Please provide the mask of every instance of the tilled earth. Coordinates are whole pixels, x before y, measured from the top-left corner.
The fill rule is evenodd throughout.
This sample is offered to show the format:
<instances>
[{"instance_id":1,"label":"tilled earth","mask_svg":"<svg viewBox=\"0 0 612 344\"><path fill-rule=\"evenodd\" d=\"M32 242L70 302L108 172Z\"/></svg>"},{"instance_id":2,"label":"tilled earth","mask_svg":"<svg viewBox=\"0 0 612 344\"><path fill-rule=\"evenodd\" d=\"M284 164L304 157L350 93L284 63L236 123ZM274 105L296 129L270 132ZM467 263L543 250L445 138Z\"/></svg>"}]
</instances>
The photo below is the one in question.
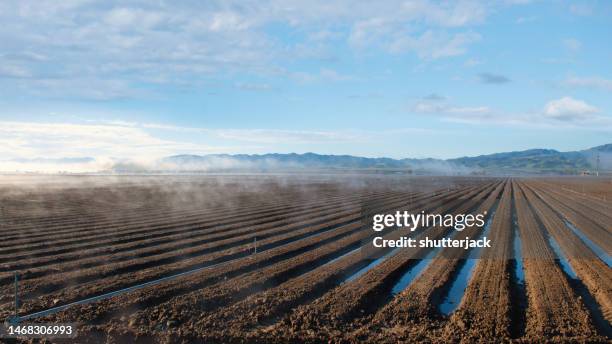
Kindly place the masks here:
<instances>
[{"instance_id":1,"label":"tilled earth","mask_svg":"<svg viewBox=\"0 0 612 344\"><path fill-rule=\"evenodd\" d=\"M606 342L611 340L612 302L612 271L609 264L612 247L612 202L604 198L612 192L612 184L602 179L587 179L583 188L579 179L504 179L465 177L394 177L386 176L322 177L239 176L175 177L61 177L51 180L0 183L0 230L5 238L0 244L0 312L3 318L13 315L13 271L19 272L20 316L149 282L154 284L94 302L73 306L31 321L78 324L77 343L228 342L312 343L329 342L529 342L543 340L563 342ZM434 252L424 260L425 253L413 250L382 251L371 247L372 238L380 234L391 240L407 234L403 230L372 231L368 218L374 213L392 213L396 211L459 214L487 212L487 234L494 248L479 251L459 249ZM450 228L440 226L410 233L415 238L461 236ZM442 311L441 304L455 299L451 312Z\"/></svg>"}]
</instances>

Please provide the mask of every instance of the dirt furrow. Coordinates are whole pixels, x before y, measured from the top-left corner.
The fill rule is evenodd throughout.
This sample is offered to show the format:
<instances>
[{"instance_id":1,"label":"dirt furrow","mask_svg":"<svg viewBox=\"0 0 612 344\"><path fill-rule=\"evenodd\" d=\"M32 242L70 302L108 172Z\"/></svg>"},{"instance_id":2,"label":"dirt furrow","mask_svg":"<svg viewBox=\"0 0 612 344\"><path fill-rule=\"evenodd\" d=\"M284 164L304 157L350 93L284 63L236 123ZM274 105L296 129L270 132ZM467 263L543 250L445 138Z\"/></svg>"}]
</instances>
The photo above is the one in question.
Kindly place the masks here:
<instances>
[{"instance_id":1,"label":"dirt furrow","mask_svg":"<svg viewBox=\"0 0 612 344\"><path fill-rule=\"evenodd\" d=\"M158 266L159 261L145 260L146 265L140 264L135 266L133 261L124 267L120 265L118 267L112 266L106 271L98 269L92 270L91 275L83 275L82 271L78 275L70 274L54 277L55 282L48 278L41 280L44 284L35 286L40 292L47 293L54 290L60 290L70 285L70 289L61 291L65 295L81 297L91 292L87 284L81 287L77 285L88 281L104 283L106 289L120 286L126 283L132 283L146 279L150 279L154 276L160 277L160 273L167 273L171 271L184 270L205 264L211 264L237 257L248 255L249 245L226 250L196 258L186 257L184 261L174 262L170 260L166 266ZM280 237L280 238L258 241L258 248L265 249L276 247L323 231L332 229L344 223L340 222L335 226L330 227L329 223L316 227L293 232ZM358 221L359 218L352 217L338 220L339 221ZM44 297L48 305L56 297ZM121 269L125 270L125 275L118 275ZM65 299L60 296L61 301Z\"/></svg>"},{"instance_id":2,"label":"dirt furrow","mask_svg":"<svg viewBox=\"0 0 612 344\"><path fill-rule=\"evenodd\" d=\"M526 200L522 191L515 182L513 188L520 233L522 241L522 254L524 263L527 294L529 301L527 312L526 339L533 340L540 338L550 338L551 340L565 338L573 338L573 340L586 340L598 335L591 322L586 308L574 293L568 280L564 273L555 261L556 257L548 243L545 234L540 227Z\"/></svg>"},{"instance_id":3,"label":"dirt furrow","mask_svg":"<svg viewBox=\"0 0 612 344\"><path fill-rule=\"evenodd\" d=\"M474 272L473 277L466 290L460 306L452 316L444 331L446 338L453 338L465 341L485 341L492 338L507 341L511 339L510 327L511 321L510 305L511 301L510 288L510 261L512 257L511 242L512 235L511 220L511 201L512 195L511 182L505 184L502 196L491 224L491 229L489 235L492 243L492 247L483 251Z\"/></svg>"},{"instance_id":4,"label":"dirt furrow","mask_svg":"<svg viewBox=\"0 0 612 344\"><path fill-rule=\"evenodd\" d=\"M170 219L171 223L165 219L159 223L146 223L135 226L99 227L93 226L82 229L78 236L70 235L62 239L62 234L48 236L42 241L35 240L31 245L25 241L11 243L10 248L1 251L5 254L37 249L46 254L50 249L45 248L66 244L64 247L80 247L92 241L103 239L131 239L126 237L149 234L169 232L173 234L172 230L179 231L186 228L196 228L226 225L228 226L251 221L253 223L262 223L269 219L278 218L282 219L285 215L293 213L310 213L320 208L329 208L334 205L358 203L364 197L358 196L353 199L338 198L337 200L329 200L315 204L279 206L269 210L251 206L241 211L227 211L220 214L210 214L202 213L193 218ZM224 227L220 227L215 230L220 231Z\"/></svg>"},{"instance_id":5,"label":"dirt furrow","mask_svg":"<svg viewBox=\"0 0 612 344\"><path fill-rule=\"evenodd\" d=\"M396 340L404 340L425 329L421 326L426 326L428 332L433 337L444 335L443 318L438 312L437 307L441 301L444 293L448 288L450 283L455 276L461 262L470 251L462 249L445 248L439 252L437 257L432 260L421 274L403 291L398 294L386 305L373 315L372 319L356 330L353 335L358 338L367 334L371 340L378 340L388 336L388 332L395 328L403 328L404 330L394 334ZM460 207L459 213L472 213L476 214L491 210L498 197L504 188L504 184L500 184L488 195L479 195ZM464 237L466 234L454 233ZM420 323L420 326L412 326Z\"/></svg>"},{"instance_id":6,"label":"dirt furrow","mask_svg":"<svg viewBox=\"0 0 612 344\"><path fill-rule=\"evenodd\" d=\"M374 269L367 272L360 277L329 292L305 306L298 307L281 320L274 331L281 331L283 335L298 335L307 337L323 335L328 331L341 331L344 326L356 326L354 322L355 317L367 322L363 317L370 313L374 312L379 305L390 297L388 290L404 270L417 262L413 259L417 251L400 249L398 253L385 260ZM460 213L472 208L496 187L488 186L483 189L476 190L459 199L432 210L433 213ZM447 231L444 227L433 229L423 229L430 238L437 238ZM415 236L416 239L422 238L426 233L420 233Z\"/></svg>"},{"instance_id":7,"label":"dirt furrow","mask_svg":"<svg viewBox=\"0 0 612 344\"><path fill-rule=\"evenodd\" d=\"M207 324L198 324L188 323L181 327L182 329L208 327L207 333L212 333L208 321L228 327L228 331L233 326L249 326L254 322L273 319L296 305L319 295L322 291L330 288L338 283L338 276L347 270L353 270L362 265L363 257L358 251L331 264L298 277L283 284L277 288L273 288L261 293L256 294L237 304L227 309L223 308L211 315L211 319L207 320ZM248 317L252 320L243 323ZM426 202L431 205L436 202ZM241 320L233 318L238 316ZM225 317L222 321L220 317Z\"/></svg>"},{"instance_id":8,"label":"dirt furrow","mask_svg":"<svg viewBox=\"0 0 612 344\"><path fill-rule=\"evenodd\" d=\"M571 231L554 212L551 208L539 199L536 193L523 185L527 200L528 200L537 214L549 234L552 235L563 251L569 263L577 275L581 282L585 284L589 291L597 301L600 309L609 325L612 321L612 270L591 251L582 241L582 240Z\"/></svg>"},{"instance_id":9,"label":"dirt furrow","mask_svg":"<svg viewBox=\"0 0 612 344\"><path fill-rule=\"evenodd\" d=\"M275 251L282 252L287 250L291 245L287 245L277 249L261 253L254 257L250 257L249 260L244 262L254 266L256 264L258 267L262 265L262 262L265 262L264 257L271 254ZM346 242L353 240L348 244L342 247L350 247L360 243L365 240L363 239L372 235L371 231L364 232L353 235L354 237L358 235L360 237L359 240L355 240L355 238L350 238L342 239ZM159 288L154 293L150 292L141 292L149 297L151 297L154 299L148 299L147 304L154 304L162 301L163 297L159 298L160 292ZM232 276L232 270L225 267L221 269L216 269L207 274L207 276L216 275L221 275L225 277ZM175 290L176 286L175 284L171 287L163 289L168 290L169 296L175 295ZM429 204L436 201L435 200L440 197L438 196L422 201L421 203L425 204ZM244 270L244 267L236 268L233 266L238 266L242 263L237 262L230 265L235 268L233 273ZM137 294L135 297L136 300L142 300L138 302L142 305L144 302ZM181 282L179 289L184 288L185 285L189 285L189 283ZM201 281L197 278L197 286L202 286ZM231 281L222 282L225 283L232 284L237 282ZM256 263L251 261L252 259L262 260ZM213 288L212 290L219 293L219 288ZM316 254L308 253L309 256L316 257ZM336 248L342 241L338 241L335 245ZM258 272L256 275L262 277L261 273ZM291 262L286 262L285 265L290 264L294 264ZM244 286L245 280L244 283L237 284L240 286ZM454 192L450 194L452 198ZM78 311L79 315L83 311ZM276 281L278 283L280 282L277 278ZM323 239L319 239L319 241L313 241L318 242ZM300 255L299 259L303 259ZM274 265L271 269L275 269ZM163 291L160 295L164 295ZM225 291L225 288L220 289ZM395 206L399 206L396 203ZM314 237L312 240L308 240L310 241L314 240ZM96 310L100 310L97 307ZM444 197L449 197L448 195ZM330 247L334 247L333 245ZM265 258L269 260L269 258ZM419 202L415 203L418 204Z\"/></svg>"}]
</instances>

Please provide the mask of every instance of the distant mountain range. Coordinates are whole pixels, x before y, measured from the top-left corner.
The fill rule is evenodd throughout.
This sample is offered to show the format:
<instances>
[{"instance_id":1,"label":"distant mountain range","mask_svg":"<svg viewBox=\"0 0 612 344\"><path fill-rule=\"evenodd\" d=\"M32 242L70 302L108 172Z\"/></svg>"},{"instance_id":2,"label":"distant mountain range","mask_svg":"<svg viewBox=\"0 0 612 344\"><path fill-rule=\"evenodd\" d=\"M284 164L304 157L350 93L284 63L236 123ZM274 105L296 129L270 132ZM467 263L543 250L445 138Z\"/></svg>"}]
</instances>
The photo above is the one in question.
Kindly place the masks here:
<instances>
[{"instance_id":1,"label":"distant mountain range","mask_svg":"<svg viewBox=\"0 0 612 344\"><path fill-rule=\"evenodd\" d=\"M254 155L239 154L235 155L224 154L202 155L176 155L145 163L130 159L119 159L111 158L99 159L88 157L64 158L40 158L0 160L0 172L35 173L200 173L243 173L308 172L345 173L343 172L443 175L493 174L500 175L537 174L571 174L592 173L596 170L608 174L612 174L612 143L580 151L564 152L548 149L537 149L449 159L414 159L370 158L347 155L326 155L311 153L270 154Z\"/></svg>"},{"instance_id":2,"label":"distant mountain range","mask_svg":"<svg viewBox=\"0 0 612 344\"><path fill-rule=\"evenodd\" d=\"M447 160L469 168L478 168L487 170L508 171L543 172L572 173L587 171L591 171L597 168L597 160L599 157L599 169L612 169L612 144L607 144L580 151L564 152L547 149L532 149L523 151L502 153L498 153L473 157L465 157Z\"/></svg>"},{"instance_id":3,"label":"distant mountain range","mask_svg":"<svg viewBox=\"0 0 612 344\"><path fill-rule=\"evenodd\" d=\"M368 170L426 174L476 174L489 173L504 174L517 173L574 174L593 171L596 167L598 157L600 170L612 170L612 143L580 151L564 152L548 149L533 149L515 152L498 153L473 157L464 157L453 159L411 159L369 158L346 155L324 155L312 153L298 154L279 154L247 155L243 154L231 155L226 154L204 155L176 155L161 159L158 168L165 171L219 172L236 171L253 171L262 172L312 169L339 170ZM122 171L121 166L116 166L115 170Z\"/></svg>"}]
</instances>

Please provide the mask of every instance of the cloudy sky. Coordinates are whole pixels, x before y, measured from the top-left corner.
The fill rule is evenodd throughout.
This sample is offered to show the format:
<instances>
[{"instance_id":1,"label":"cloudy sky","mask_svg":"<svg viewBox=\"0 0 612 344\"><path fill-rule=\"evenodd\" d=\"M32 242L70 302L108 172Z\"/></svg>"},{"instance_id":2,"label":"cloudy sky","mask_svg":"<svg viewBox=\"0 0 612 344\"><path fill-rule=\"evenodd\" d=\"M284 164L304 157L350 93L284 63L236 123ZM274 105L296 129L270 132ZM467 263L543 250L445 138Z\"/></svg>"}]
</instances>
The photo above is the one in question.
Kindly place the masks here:
<instances>
[{"instance_id":1,"label":"cloudy sky","mask_svg":"<svg viewBox=\"0 0 612 344\"><path fill-rule=\"evenodd\" d=\"M310 0L108 1L68 0L60 1L0 1L0 154L4 160L75 157L148 159L174 154L308 152L370 156L446 158L539 147L571 151L612 142L612 22L612 2L554 1L427 1L423 0L351 1Z\"/></svg>"}]
</instances>

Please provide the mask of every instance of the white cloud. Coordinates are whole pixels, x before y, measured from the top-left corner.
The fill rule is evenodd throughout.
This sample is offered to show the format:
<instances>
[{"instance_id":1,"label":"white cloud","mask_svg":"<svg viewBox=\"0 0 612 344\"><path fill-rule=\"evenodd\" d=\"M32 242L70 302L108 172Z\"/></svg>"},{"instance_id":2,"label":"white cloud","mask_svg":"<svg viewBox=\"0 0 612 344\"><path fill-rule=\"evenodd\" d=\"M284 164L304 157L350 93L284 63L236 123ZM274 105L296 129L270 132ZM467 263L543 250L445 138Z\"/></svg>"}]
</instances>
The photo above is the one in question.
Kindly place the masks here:
<instances>
[{"instance_id":1,"label":"white cloud","mask_svg":"<svg viewBox=\"0 0 612 344\"><path fill-rule=\"evenodd\" d=\"M457 106L449 103L446 99L438 100L432 100L425 98L415 103L411 110L418 114L434 115L444 121L469 124L474 125L519 126L532 128L539 127L550 129L563 128L577 128L591 130L612 130L612 118L599 113L599 109L583 101L574 99L569 96L547 102L541 111L530 112L510 113L484 106Z\"/></svg>"},{"instance_id":2,"label":"white cloud","mask_svg":"<svg viewBox=\"0 0 612 344\"><path fill-rule=\"evenodd\" d=\"M239 141L274 144L286 143L309 144L337 142L359 142L360 136L346 131L341 132L337 131L317 131L295 130L281 130L259 129L220 129L216 130L206 130L210 133L221 138Z\"/></svg>"},{"instance_id":3,"label":"white cloud","mask_svg":"<svg viewBox=\"0 0 612 344\"><path fill-rule=\"evenodd\" d=\"M13 88L12 78L23 78L16 93L42 93L54 91L53 97L80 98L100 100L122 97L143 97L139 87L146 83L189 84L200 78L231 75L238 73L274 74L276 70L287 68L287 61L294 59L333 59L332 49L343 38L353 46L416 54L420 57L428 59L460 55L480 36L476 33L461 29L483 22L494 6L483 1L455 1L441 2L425 0L350 1L302 0L288 2L284 0L218 0L174 3L141 1L127 3L116 1L54 1L50 0L28 1L9 0L0 3L0 11L2 51L0 57L0 92L9 93ZM270 24L286 26L288 30L296 29L305 34L290 44L269 28ZM104 91L108 82L122 84L119 92L113 86L107 95ZM315 52L305 53L304 45L312 47L317 41ZM96 89L87 93L85 88Z\"/></svg>"},{"instance_id":4,"label":"white cloud","mask_svg":"<svg viewBox=\"0 0 612 344\"><path fill-rule=\"evenodd\" d=\"M349 39L350 44L355 47L366 47L375 43L381 37L387 36L391 34L393 29L393 23L386 19L386 18L374 17L356 22L353 26Z\"/></svg>"},{"instance_id":5,"label":"white cloud","mask_svg":"<svg viewBox=\"0 0 612 344\"><path fill-rule=\"evenodd\" d=\"M606 91L612 91L612 79L607 79L600 77L572 77L563 81L562 85L570 87L582 87L587 88L598 89Z\"/></svg>"},{"instance_id":6,"label":"white cloud","mask_svg":"<svg viewBox=\"0 0 612 344\"><path fill-rule=\"evenodd\" d=\"M216 129L192 127L186 127L158 124L146 123L136 125L144 128L157 129L172 131L183 132L201 133L212 137L229 140L240 143L247 142L257 143L292 144L342 142L358 141L364 136L349 130L340 131L292 130L260 129Z\"/></svg>"},{"instance_id":7,"label":"white cloud","mask_svg":"<svg viewBox=\"0 0 612 344\"><path fill-rule=\"evenodd\" d=\"M480 35L472 31L458 32L449 28L457 28L472 24L480 23L486 16L488 8L481 3L475 2L458 1L436 4L426 1L406 1L396 8L388 6L388 13L375 12L360 20L354 21L348 41L353 47L367 49L373 46L395 53L415 52L421 59L434 59L464 54L470 44L480 40ZM422 30L415 30L416 25L410 26L410 22L425 24Z\"/></svg>"},{"instance_id":8,"label":"white cloud","mask_svg":"<svg viewBox=\"0 0 612 344\"><path fill-rule=\"evenodd\" d=\"M153 123L143 123L111 120L85 123L49 123L6 121L0 121L0 160L28 158L32 159L44 157L50 159L84 157L105 158L124 158L146 160L153 160L167 155L188 153L197 154L236 152L254 148L247 143L254 143L277 144L308 144L359 141L364 137L363 133L357 133L349 130L337 131L255 129L216 129L178 126ZM197 138L188 138L183 135L169 135L173 137L181 137L182 140L163 138L169 136L161 134L174 133L196 134ZM212 146L202 142L223 142L222 146Z\"/></svg>"},{"instance_id":9,"label":"white cloud","mask_svg":"<svg viewBox=\"0 0 612 344\"><path fill-rule=\"evenodd\" d=\"M470 107L450 105L445 97L437 95L434 97L428 96L419 101L413 106L412 110L417 113L439 115L443 117L452 118L482 118L488 117L492 114L492 110L486 106L474 106Z\"/></svg>"},{"instance_id":10,"label":"white cloud","mask_svg":"<svg viewBox=\"0 0 612 344\"><path fill-rule=\"evenodd\" d=\"M154 28L155 26L160 24L167 19L162 12L154 11L150 11L139 9L128 8L122 7L124 8L115 8L111 10L104 16L103 21L111 27L118 29L130 29L137 28L143 30Z\"/></svg>"},{"instance_id":11,"label":"white cloud","mask_svg":"<svg viewBox=\"0 0 612 344\"><path fill-rule=\"evenodd\" d=\"M163 139L153 136L141 128L130 125L117 124L36 123L30 122L2 121L0 125L0 155L3 159L28 158L103 157L114 157L148 159L153 159L170 154L187 151L208 152L213 151L215 147L185 142Z\"/></svg>"},{"instance_id":12,"label":"white cloud","mask_svg":"<svg viewBox=\"0 0 612 344\"><path fill-rule=\"evenodd\" d=\"M54 172L60 171L79 172L92 172L109 169L118 162L134 163L140 166L154 166L159 158L179 154L258 153L285 151L287 147L303 147L305 151L309 151L318 144L331 144L362 143L370 140L375 141L385 139L392 135L404 135L409 132L428 133L432 130L415 128L396 128L392 130L375 131L346 129L333 131L327 130L239 129L224 128L218 129L179 126L156 123L143 123L111 120L107 121L80 123L48 123L9 121L0 121L0 172L23 171ZM215 145L207 144L214 141Z\"/></svg>"},{"instance_id":13,"label":"white cloud","mask_svg":"<svg viewBox=\"0 0 612 344\"><path fill-rule=\"evenodd\" d=\"M594 118L592 115L600 111L595 107L586 103L586 102L569 97L564 97L559 99L553 100L546 104L543 110L544 115L551 118L564 121L576 121Z\"/></svg>"},{"instance_id":14,"label":"white cloud","mask_svg":"<svg viewBox=\"0 0 612 344\"><path fill-rule=\"evenodd\" d=\"M429 30L417 37L405 36L399 37L390 43L389 50L395 52L414 51L420 57L426 59L433 59L461 55L465 53L469 44L479 41L481 37L479 34L472 32L458 33L453 35L449 35L444 33L440 33Z\"/></svg>"},{"instance_id":15,"label":"white cloud","mask_svg":"<svg viewBox=\"0 0 612 344\"><path fill-rule=\"evenodd\" d=\"M455 114L462 114L483 115L487 115L491 113L491 109L489 107L485 106L478 106L474 107L448 107L447 112Z\"/></svg>"},{"instance_id":16,"label":"white cloud","mask_svg":"<svg viewBox=\"0 0 612 344\"><path fill-rule=\"evenodd\" d=\"M282 72L290 77L290 78L300 82L306 82L329 81L333 82L352 81L360 79L355 76L343 74L333 69L327 68L321 68L318 72L314 73L306 72Z\"/></svg>"},{"instance_id":17,"label":"white cloud","mask_svg":"<svg viewBox=\"0 0 612 344\"><path fill-rule=\"evenodd\" d=\"M0 64L0 78L29 78L33 75L28 69L23 66L16 63L12 63L8 63Z\"/></svg>"},{"instance_id":18,"label":"white cloud","mask_svg":"<svg viewBox=\"0 0 612 344\"><path fill-rule=\"evenodd\" d=\"M328 68L322 68L320 71L320 76L323 80L338 81L346 81L355 80L356 78L352 76L349 75L345 75L340 73L335 70Z\"/></svg>"},{"instance_id":19,"label":"white cloud","mask_svg":"<svg viewBox=\"0 0 612 344\"><path fill-rule=\"evenodd\" d=\"M23 93L27 93L44 98L62 98L67 94L84 99L104 101L105 100L122 99L146 96L150 92L133 87L128 80L119 78L113 79L108 79L95 77L91 78L87 77L79 77L75 79L63 78L42 78L27 80L19 80L13 84L13 90L18 89Z\"/></svg>"},{"instance_id":20,"label":"white cloud","mask_svg":"<svg viewBox=\"0 0 612 344\"><path fill-rule=\"evenodd\" d=\"M220 13L215 13L209 27L211 31L217 32L230 31L241 31L245 30L249 28L251 24L244 18L236 13L230 12L222 12Z\"/></svg>"},{"instance_id":21,"label":"white cloud","mask_svg":"<svg viewBox=\"0 0 612 344\"><path fill-rule=\"evenodd\" d=\"M437 3L426 1L405 1L401 7L401 14L414 16L426 22L442 26L454 27L463 26L467 24L481 22L487 14L487 8L481 3L474 1L458 1L442 3Z\"/></svg>"}]
</instances>

